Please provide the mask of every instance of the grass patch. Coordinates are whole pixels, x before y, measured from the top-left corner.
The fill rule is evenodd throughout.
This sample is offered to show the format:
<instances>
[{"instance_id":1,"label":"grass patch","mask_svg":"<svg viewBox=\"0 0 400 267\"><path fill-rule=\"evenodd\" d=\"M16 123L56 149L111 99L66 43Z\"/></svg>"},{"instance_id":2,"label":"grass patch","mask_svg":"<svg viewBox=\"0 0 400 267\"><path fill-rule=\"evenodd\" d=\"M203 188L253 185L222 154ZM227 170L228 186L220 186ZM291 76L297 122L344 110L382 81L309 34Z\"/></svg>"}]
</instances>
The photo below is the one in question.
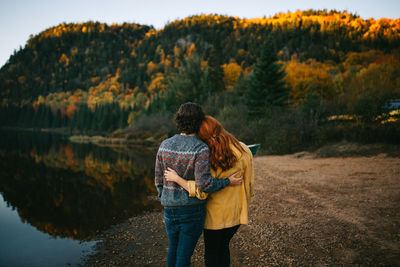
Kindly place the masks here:
<instances>
[{"instance_id":1,"label":"grass patch","mask_svg":"<svg viewBox=\"0 0 400 267\"><path fill-rule=\"evenodd\" d=\"M330 144L325 145L315 151L314 152L317 157L342 157L361 156L366 157L379 156L377 155L388 157L400 157L400 145L388 144L379 143L371 144L361 144L352 142L342 141L342 142Z\"/></svg>"}]
</instances>

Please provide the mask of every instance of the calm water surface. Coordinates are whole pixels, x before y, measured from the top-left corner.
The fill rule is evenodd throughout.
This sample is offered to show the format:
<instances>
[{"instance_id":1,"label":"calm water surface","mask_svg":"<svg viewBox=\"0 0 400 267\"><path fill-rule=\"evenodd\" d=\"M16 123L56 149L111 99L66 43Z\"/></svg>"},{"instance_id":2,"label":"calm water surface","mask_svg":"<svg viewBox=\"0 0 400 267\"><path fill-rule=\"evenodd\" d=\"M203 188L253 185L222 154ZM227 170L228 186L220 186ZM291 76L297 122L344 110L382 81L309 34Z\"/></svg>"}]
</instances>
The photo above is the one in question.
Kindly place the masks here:
<instances>
[{"instance_id":1,"label":"calm water surface","mask_svg":"<svg viewBox=\"0 0 400 267\"><path fill-rule=\"evenodd\" d=\"M61 135L11 131L0 131L0 266L68 266L81 264L84 256L93 251L95 237L100 231L108 228L114 224L125 220L146 210L154 210L159 204L147 197L156 193L153 185L154 165L154 153L128 149L118 151L93 145L71 143Z\"/></svg>"}]
</instances>

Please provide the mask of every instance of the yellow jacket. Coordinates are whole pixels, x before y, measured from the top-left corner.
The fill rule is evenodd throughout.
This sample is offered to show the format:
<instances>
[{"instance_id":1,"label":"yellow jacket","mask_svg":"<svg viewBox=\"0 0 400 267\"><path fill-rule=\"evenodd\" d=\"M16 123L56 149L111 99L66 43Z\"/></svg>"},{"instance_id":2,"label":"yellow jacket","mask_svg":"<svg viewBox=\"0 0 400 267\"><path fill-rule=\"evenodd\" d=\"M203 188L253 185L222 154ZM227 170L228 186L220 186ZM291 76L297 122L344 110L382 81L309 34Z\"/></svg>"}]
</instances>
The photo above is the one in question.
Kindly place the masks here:
<instances>
[{"instance_id":1,"label":"yellow jacket","mask_svg":"<svg viewBox=\"0 0 400 267\"><path fill-rule=\"evenodd\" d=\"M243 177L243 181L241 185L235 186L228 186L221 190L210 194L204 193L197 188L194 181L188 181L189 185L189 196L204 199L208 197L206 205L206 216L204 228L206 229L215 230L232 227L241 224L248 224L248 207L252 200L254 195L253 186L254 181L253 158L252 154L248 147L244 144L240 143L246 153L242 153L231 144L231 148L238 159L238 160L230 170L223 171L219 168L216 170L211 169L211 174L216 178L226 178L238 171Z\"/></svg>"}]
</instances>

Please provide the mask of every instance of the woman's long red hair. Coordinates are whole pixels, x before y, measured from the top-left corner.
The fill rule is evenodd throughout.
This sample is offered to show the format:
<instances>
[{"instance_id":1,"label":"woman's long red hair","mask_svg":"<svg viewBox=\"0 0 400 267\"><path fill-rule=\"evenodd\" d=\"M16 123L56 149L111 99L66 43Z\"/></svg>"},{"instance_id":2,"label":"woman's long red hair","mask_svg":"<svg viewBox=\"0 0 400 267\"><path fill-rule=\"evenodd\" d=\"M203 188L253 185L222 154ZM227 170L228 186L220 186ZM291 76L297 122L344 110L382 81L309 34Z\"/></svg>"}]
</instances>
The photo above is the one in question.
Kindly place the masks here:
<instances>
[{"instance_id":1,"label":"woman's long red hair","mask_svg":"<svg viewBox=\"0 0 400 267\"><path fill-rule=\"evenodd\" d=\"M219 167L224 171L233 167L234 163L238 160L232 150L231 144L236 147L239 151L243 153L244 151L239 142L236 138L223 128L221 124L214 118L210 116L206 116L201 125L198 133L198 137L207 144L210 150L210 162L211 168L215 170Z\"/></svg>"}]
</instances>

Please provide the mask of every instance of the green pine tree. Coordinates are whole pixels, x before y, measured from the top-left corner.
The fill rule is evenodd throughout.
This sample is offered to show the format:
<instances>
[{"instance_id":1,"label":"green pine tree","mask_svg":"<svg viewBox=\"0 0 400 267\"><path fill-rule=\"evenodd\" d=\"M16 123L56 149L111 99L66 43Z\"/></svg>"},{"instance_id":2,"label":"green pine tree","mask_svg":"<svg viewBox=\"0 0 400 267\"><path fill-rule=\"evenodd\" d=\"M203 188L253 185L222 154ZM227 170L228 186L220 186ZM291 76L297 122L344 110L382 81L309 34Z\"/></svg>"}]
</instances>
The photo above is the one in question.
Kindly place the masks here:
<instances>
[{"instance_id":1,"label":"green pine tree","mask_svg":"<svg viewBox=\"0 0 400 267\"><path fill-rule=\"evenodd\" d=\"M183 65L179 69L177 74L172 76L168 82L167 93L165 102L170 109L170 111L175 111L179 106L181 104L188 101L194 102L201 103L201 100L205 98L203 95L206 78L204 73L201 67L201 58L195 53L188 57L185 61Z\"/></svg>"},{"instance_id":2,"label":"green pine tree","mask_svg":"<svg viewBox=\"0 0 400 267\"><path fill-rule=\"evenodd\" d=\"M223 51L220 39L218 35L215 41L208 60L208 85L212 93L215 93L223 91L225 89L225 85L223 79L223 75L224 75L222 67L223 61L223 55L222 57Z\"/></svg>"},{"instance_id":3,"label":"green pine tree","mask_svg":"<svg viewBox=\"0 0 400 267\"><path fill-rule=\"evenodd\" d=\"M253 118L260 118L268 107L275 106L283 106L288 98L288 90L284 87L285 84L283 79L285 75L284 71L281 69L281 65L277 63L277 56L275 47L272 40L271 36L268 36L261 49L260 57L254 68L253 72L250 78L250 83L245 93L245 102L248 108L249 116Z\"/></svg>"}]
</instances>

